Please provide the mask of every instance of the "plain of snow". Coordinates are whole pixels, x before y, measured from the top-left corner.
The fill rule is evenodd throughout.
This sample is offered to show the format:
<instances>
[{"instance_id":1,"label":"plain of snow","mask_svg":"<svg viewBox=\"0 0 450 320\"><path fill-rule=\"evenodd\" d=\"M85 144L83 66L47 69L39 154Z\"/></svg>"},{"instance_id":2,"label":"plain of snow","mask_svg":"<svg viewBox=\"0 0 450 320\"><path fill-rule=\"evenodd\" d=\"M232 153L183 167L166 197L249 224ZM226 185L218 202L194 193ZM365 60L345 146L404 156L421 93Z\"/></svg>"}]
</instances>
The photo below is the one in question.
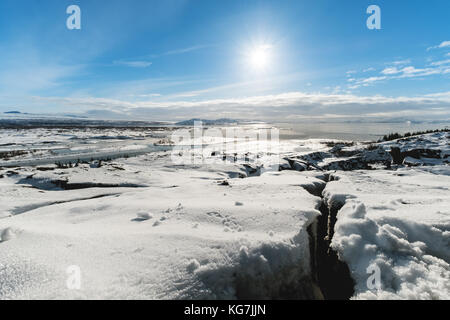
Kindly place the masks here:
<instances>
[{"instance_id":1,"label":"plain of snow","mask_svg":"<svg viewBox=\"0 0 450 320\"><path fill-rule=\"evenodd\" d=\"M401 151L416 148L432 148L442 150L442 160L430 163L418 158L419 167L398 166L388 170L328 171L272 171L274 162L280 161L283 168L289 167L286 158L305 157L312 151L327 155L326 162L334 161L331 147L325 143L330 140L283 141L267 158L258 159L268 171L244 166L241 158L234 162L221 161L221 143L214 138L201 142L208 144L206 156L215 161L190 164L174 164L169 151L156 151L134 157L106 161L99 167L98 162L84 163L72 168L58 168L50 163L59 155L97 154L100 149L116 152L145 148L164 137L163 133L125 130L78 130L33 129L16 131L0 130L2 152L20 149L38 150L0 162L0 168L13 161L27 161L44 167L24 166L0 169L0 299L213 299L256 298L320 298L321 294L312 280L309 227L318 218L321 198L305 191L324 188L323 197L330 204L341 204L332 244L342 261L347 263L356 285L354 299L450 299L450 212L448 152L448 134L437 134L380 144L375 151L365 150L362 144L341 148L350 154L362 153L364 159L401 144ZM380 268L381 289L375 290L367 288L367 268L374 265ZM68 270L77 265L81 272L81 290L67 288ZM256 144L240 140L236 150L246 150ZM349 156L338 159L343 161L359 159ZM326 174L330 174L332 182L325 183ZM306 170L308 166L302 165L297 170Z\"/></svg>"},{"instance_id":2,"label":"plain of snow","mask_svg":"<svg viewBox=\"0 0 450 320\"><path fill-rule=\"evenodd\" d=\"M271 298L281 294L285 287L310 282L309 240L306 229L318 215L319 198L313 196L302 188L301 184L324 183L312 175L306 176L294 171L268 172L259 177L244 179L229 179L229 187L217 183L240 171L237 165L226 165L213 171L212 166L172 167L168 154L152 155L114 161L99 168L83 165L69 169L58 169L43 172L25 168L0 180L1 218L2 242L0 242L0 297L4 299L64 298L107 299L199 299L233 298L257 295L261 298ZM67 179L72 183L81 183L137 184L136 188L121 187L63 190L48 182L55 179ZM82 290L69 290L66 286L67 268L73 265L79 266L82 274Z\"/></svg>"}]
</instances>

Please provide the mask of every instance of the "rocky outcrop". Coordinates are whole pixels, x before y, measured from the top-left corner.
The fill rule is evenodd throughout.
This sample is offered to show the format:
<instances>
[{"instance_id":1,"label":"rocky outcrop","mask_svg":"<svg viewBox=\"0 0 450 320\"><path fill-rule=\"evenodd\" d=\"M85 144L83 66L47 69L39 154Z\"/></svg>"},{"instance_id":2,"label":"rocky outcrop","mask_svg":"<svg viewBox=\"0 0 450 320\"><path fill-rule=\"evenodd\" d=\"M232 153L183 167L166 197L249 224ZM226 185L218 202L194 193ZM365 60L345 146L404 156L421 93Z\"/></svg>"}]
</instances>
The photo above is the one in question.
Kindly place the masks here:
<instances>
[{"instance_id":1,"label":"rocky outcrop","mask_svg":"<svg viewBox=\"0 0 450 320\"><path fill-rule=\"evenodd\" d=\"M411 161L407 161L405 164L405 159L409 157L414 159L419 160L423 158L432 159L446 159L449 155L441 156L442 152L441 150L425 149L414 149L403 151L398 147L392 147L390 151L394 164L400 165L404 164L405 165L419 165L422 163L419 161L415 162Z\"/></svg>"},{"instance_id":2,"label":"rocky outcrop","mask_svg":"<svg viewBox=\"0 0 450 320\"><path fill-rule=\"evenodd\" d=\"M385 167L390 167L392 160L391 155L382 148L378 147L369 150L364 148L344 151L340 148L333 147L329 152L317 152L284 159L289 163L291 170L301 171L310 170L321 170L325 171L332 170L341 170L346 171L362 169L371 169L373 165L381 165ZM340 155L345 154L345 157ZM347 156L351 154L353 156Z\"/></svg>"}]
</instances>

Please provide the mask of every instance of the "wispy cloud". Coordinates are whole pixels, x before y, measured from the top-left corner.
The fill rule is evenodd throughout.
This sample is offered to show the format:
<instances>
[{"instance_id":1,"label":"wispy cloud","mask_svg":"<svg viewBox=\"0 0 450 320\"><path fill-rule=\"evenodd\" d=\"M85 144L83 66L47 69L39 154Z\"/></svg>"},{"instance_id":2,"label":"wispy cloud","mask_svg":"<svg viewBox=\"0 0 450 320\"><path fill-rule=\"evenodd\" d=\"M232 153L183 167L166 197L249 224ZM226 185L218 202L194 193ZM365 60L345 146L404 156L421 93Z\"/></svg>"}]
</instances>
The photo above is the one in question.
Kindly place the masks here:
<instances>
[{"instance_id":1,"label":"wispy cloud","mask_svg":"<svg viewBox=\"0 0 450 320\"><path fill-rule=\"evenodd\" d=\"M397 74L401 72L401 71L396 68L398 67L388 67L390 68L386 68L380 73L387 75Z\"/></svg>"},{"instance_id":2,"label":"wispy cloud","mask_svg":"<svg viewBox=\"0 0 450 320\"><path fill-rule=\"evenodd\" d=\"M194 46L178 49L168 51L161 55L173 55L182 54L190 52L195 51L209 47L211 46L209 45L196 45Z\"/></svg>"},{"instance_id":3,"label":"wispy cloud","mask_svg":"<svg viewBox=\"0 0 450 320\"><path fill-rule=\"evenodd\" d=\"M433 49L445 48L450 47L450 41L444 41L442 42L438 45L427 48L427 51L429 51Z\"/></svg>"},{"instance_id":4,"label":"wispy cloud","mask_svg":"<svg viewBox=\"0 0 450 320\"><path fill-rule=\"evenodd\" d=\"M361 80L362 83L371 83L384 80L388 78L384 76L374 76L376 77L371 77L364 79Z\"/></svg>"},{"instance_id":5,"label":"wispy cloud","mask_svg":"<svg viewBox=\"0 0 450 320\"><path fill-rule=\"evenodd\" d=\"M430 67L422 68L417 68L413 66L410 66L399 69L395 67L390 67L385 69L381 71L382 76L376 76L372 77L355 79L349 87L351 89L356 89L362 86L368 86L377 82L390 80L395 79L402 79L415 78L426 77L434 75L443 75L450 74L450 66L446 66L447 62L440 61Z\"/></svg>"},{"instance_id":6,"label":"wispy cloud","mask_svg":"<svg viewBox=\"0 0 450 320\"><path fill-rule=\"evenodd\" d=\"M395 79L403 79L422 78L435 75L446 75L450 74L450 59L446 59L438 61L430 61L423 67L416 67L411 65L411 59L404 59L400 60L397 60L386 63L387 67L380 71L379 76L375 76L367 77L360 73L360 77L359 78L353 70L351 73L346 72L348 86L346 87L351 90L357 89L361 87L366 87L381 82L383 82ZM434 49L450 47L450 41L443 41L438 45L428 48L427 51ZM376 71L371 67L362 70L362 74L368 71ZM450 53L446 53L445 56L450 56Z\"/></svg>"},{"instance_id":7,"label":"wispy cloud","mask_svg":"<svg viewBox=\"0 0 450 320\"><path fill-rule=\"evenodd\" d=\"M319 117L325 119L329 119L345 117L369 117L420 116L424 119L424 113L428 117L441 119L445 117L450 118L450 92L444 92L412 97L363 96L344 94L306 93L297 91L270 95L254 96L239 98L200 100L202 101L168 101L164 102L144 101L135 102L91 97L81 98L35 97L35 103L51 103L66 106L70 109L75 106L92 114L94 109L97 115L112 113L123 117L168 120L177 118L196 117L215 118L226 115L244 119L275 119Z\"/></svg>"},{"instance_id":8,"label":"wispy cloud","mask_svg":"<svg viewBox=\"0 0 450 320\"><path fill-rule=\"evenodd\" d=\"M401 60L390 62L389 66L380 71L380 75L378 76L364 77L363 75L359 78L353 75L350 79L347 72L347 82L349 83L348 88L352 90L362 87L366 87L382 81L386 81L396 79L407 79L432 76L433 75L445 75L450 74L450 59L432 62L426 66L421 68L409 65L411 62L410 58L409 59ZM450 46L450 41L441 43L438 47L444 47L448 45Z\"/></svg>"},{"instance_id":9,"label":"wispy cloud","mask_svg":"<svg viewBox=\"0 0 450 320\"><path fill-rule=\"evenodd\" d=\"M161 97L162 95L158 93L151 93L149 94L131 94L128 96L132 97L143 98L148 98Z\"/></svg>"},{"instance_id":10,"label":"wispy cloud","mask_svg":"<svg viewBox=\"0 0 450 320\"><path fill-rule=\"evenodd\" d=\"M407 59L403 60L399 60L388 63L391 65L403 65L410 64L411 62L411 60L410 59Z\"/></svg>"},{"instance_id":11,"label":"wispy cloud","mask_svg":"<svg viewBox=\"0 0 450 320\"><path fill-rule=\"evenodd\" d=\"M8 68L3 68L0 74L0 93L15 94L22 96L29 94L36 91L54 89L61 87L68 79L78 76L85 66L79 65L66 65L55 63L41 63L37 60L26 57L20 57L24 59L8 60Z\"/></svg>"},{"instance_id":12,"label":"wispy cloud","mask_svg":"<svg viewBox=\"0 0 450 320\"><path fill-rule=\"evenodd\" d=\"M151 66L153 62L141 60L132 61L122 60L117 60L112 63L115 65L124 66L136 68L146 68Z\"/></svg>"},{"instance_id":13,"label":"wispy cloud","mask_svg":"<svg viewBox=\"0 0 450 320\"><path fill-rule=\"evenodd\" d=\"M430 64L433 66L439 66L443 65L450 64L450 59L445 60L439 61L437 61Z\"/></svg>"},{"instance_id":14,"label":"wispy cloud","mask_svg":"<svg viewBox=\"0 0 450 320\"><path fill-rule=\"evenodd\" d=\"M149 67L154 63L149 60L152 59L156 59L160 58L164 56L178 55L196 51L205 48L210 47L210 45L197 45L183 48L181 48L167 51L162 53L156 54L150 54L137 57L130 57L126 59L118 60L113 62L114 65L125 66L137 68L145 68Z\"/></svg>"}]
</instances>

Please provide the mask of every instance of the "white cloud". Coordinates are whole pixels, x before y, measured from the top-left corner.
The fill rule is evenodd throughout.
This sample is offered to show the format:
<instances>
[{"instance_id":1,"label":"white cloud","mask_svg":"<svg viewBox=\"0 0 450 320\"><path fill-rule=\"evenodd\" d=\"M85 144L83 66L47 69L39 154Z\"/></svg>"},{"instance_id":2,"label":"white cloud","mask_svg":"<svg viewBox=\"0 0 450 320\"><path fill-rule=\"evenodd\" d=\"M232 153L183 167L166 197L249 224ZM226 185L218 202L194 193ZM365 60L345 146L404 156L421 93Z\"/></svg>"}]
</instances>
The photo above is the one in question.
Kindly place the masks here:
<instances>
[{"instance_id":1,"label":"white cloud","mask_svg":"<svg viewBox=\"0 0 450 320\"><path fill-rule=\"evenodd\" d=\"M401 70L404 74L413 74L423 72L426 70L424 69L416 69L415 67L411 66L407 67L406 67Z\"/></svg>"},{"instance_id":2,"label":"white cloud","mask_svg":"<svg viewBox=\"0 0 450 320\"><path fill-rule=\"evenodd\" d=\"M371 83L384 80L388 78L384 76L380 76L382 77L370 77L362 80L361 82L364 83Z\"/></svg>"},{"instance_id":3,"label":"white cloud","mask_svg":"<svg viewBox=\"0 0 450 320\"><path fill-rule=\"evenodd\" d=\"M430 67L424 68L417 68L413 66L409 66L401 68L393 67L388 67L381 71L382 76L372 76L372 77L356 79L352 80L352 84L347 87L350 89L356 89L362 86L368 86L384 80L400 79L417 78L430 76L435 75L445 75L450 73L450 65L449 67L450 60L443 60L431 64Z\"/></svg>"},{"instance_id":4,"label":"white cloud","mask_svg":"<svg viewBox=\"0 0 450 320\"><path fill-rule=\"evenodd\" d=\"M450 67L446 67L438 66L439 67L426 68L418 69L412 66L401 69L403 74L397 77L398 78L407 78L424 77L433 75L446 74L450 69Z\"/></svg>"},{"instance_id":5,"label":"white cloud","mask_svg":"<svg viewBox=\"0 0 450 320\"><path fill-rule=\"evenodd\" d=\"M375 76L366 78L358 79L353 79L353 84L348 86L348 88L352 90L355 89L359 88L362 86L366 87L373 84L374 83L388 79L386 76Z\"/></svg>"},{"instance_id":6,"label":"white cloud","mask_svg":"<svg viewBox=\"0 0 450 320\"><path fill-rule=\"evenodd\" d=\"M171 50L163 54L166 55L170 55L181 54L190 52L199 50L205 48L210 47L207 45L195 45L197 46L193 46L179 49Z\"/></svg>"},{"instance_id":7,"label":"white cloud","mask_svg":"<svg viewBox=\"0 0 450 320\"><path fill-rule=\"evenodd\" d=\"M403 65L411 63L411 60L410 59L406 59L404 60L399 60L391 62L390 64L395 65Z\"/></svg>"},{"instance_id":8,"label":"white cloud","mask_svg":"<svg viewBox=\"0 0 450 320\"><path fill-rule=\"evenodd\" d=\"M395 67L388 67L390 68L386 68L380 73L387 75L397 74L401 72L400 70L399 70Z\"/></svg>"},{"instance_id":9,"label":"white cloud","mask_svg":"<svg viewBox=\"0 0 450 320\"><path fill-rule=\"evenodd\" d=\"M427 51L434 49L443 48L445 48L450 47L450 41L445 41L441 42L439 45L433 46L428 48Z\"/></svg>"},{"instance_id":10,"label":"white cloud","mask_svg":"<svg viewBox=\"0 0 450 320\"><path fill-rule=\"evenodd\" d=\"M254 96L239 98L200 100L202 101L169 101L163 102L145 101L133 102L110 99L89 97L83 98L35 97L33 102L46 105L53 104L72 110L75 106L88 114L105 115L109 113L131 118L169 120L177 118L190 118L194 117L217 118L225 115L241 119L278 119L310 117L322 118L349 117L394 116L395 114L414 115L425 117L431 117L438 114L440 119L445 116L450 118L450 92L444 92L413 97L361 96L351 94L287 92L273 95Z\"/></svg>"},{"instance_id":11,"label":"white cloud","mask_svg":"<svg viewBox=\"0 0 450 320\"><path fill-rule=\"evenodd\" d=\"M387 63L388 67L385 68L380 72L381 76L375 76L364 78L358 78L349 75L347 71L347 82L350 82L347 88L352 90L364 86L368 86L384 80L401 79L426 77L433 75L445 75L450 74L450 59L440 61L430 62L430 64L423 68L417 68L411 65L406 66L411 63L411 59L406 59L402 60L398 60ZM428 48L428 50L439 48L445 48L450 47L450 41L443 41L438 45ZM373 71L373 68L368 68L363 70L364 73L369 70ZM450 56L450 52L444 55L446 56Z\"/></svg>"},{"instance_id":12,"label":"white cloud","mask_svg":"<svg viewBox=\"0 0 450 320\"><path fill-rule=\"evenodd\" d=\"M450 64L450 59L445 60L439 61L437 61L430 64L433 66L439 66L447 64Z\"/></svg>"},{"instance_id":13,"label":"white cloud","mask_svg":"<svg viewBox=\"0 0 450 320\"><path fill-rule=\"evenodd\" d=\"M141 60L131 61L122 60L118 60L113 62L116 65L131 67L136 68L146 68L152 65L152 62L148 61Z\"/></svg>"},{"instance_id":14,"label":"white cloud","mask_svg":"<svg viewBox=\"0 0 450 320\"><path fill-rule=\"evenodd\" d=\"M177 49L167 51L163 53L157 54L151 54L135 57L130 57L126 59L118 60L113 62L114 65L118 65L131 67L138 68L145 68L149 67L154 63L148 60L151 59L156 59L165 56L182 54L198 50L212 46L210 45L196 45L193 46Z\"/></svg>"},{"instance_id":15,"label":"white cloud","mask_svg":"<svg viewBox=\"0 0 450 320\"><path fill-rule=\"evenodd\" d=\"M131 94L128 96L133 97L144 98L157 97L161 97L162 95L158 93L151 93L149 94Z\"/></svg>"}]
</instances>

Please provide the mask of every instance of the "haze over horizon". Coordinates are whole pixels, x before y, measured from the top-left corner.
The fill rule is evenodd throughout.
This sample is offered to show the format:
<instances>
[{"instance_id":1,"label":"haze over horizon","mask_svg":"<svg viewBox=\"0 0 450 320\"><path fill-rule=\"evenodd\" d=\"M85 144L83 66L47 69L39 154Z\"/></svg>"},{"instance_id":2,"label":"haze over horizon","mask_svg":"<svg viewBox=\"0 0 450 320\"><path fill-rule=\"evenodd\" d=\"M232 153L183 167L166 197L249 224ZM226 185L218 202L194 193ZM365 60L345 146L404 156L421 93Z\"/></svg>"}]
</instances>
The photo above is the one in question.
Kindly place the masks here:
<instances>
[{"instance_id":1,"label":"haze over horizon","mask_svg":"<svg viewBox=\"0 0 450 320\"><path fill-rule=\"evenodd\" d=\"M44 1L7 0L0 2L0 113L16 110L22 112L38 114L70 114L103 119L178 120L194 118L227 118L297 122L310 118L325 121L392 119L450 121L450 40L448 18L450 3L438 0L423 2L402 3L382 0L372 1L237 1L196 1L178 0L156 1L124 1L48 0ZM81 30L70 30L66 27L67 7L75 4L81 8ZM373 4L381 8L381 30L369 30L366 25L368 6Z\"/></svg>"}]
</instances>

